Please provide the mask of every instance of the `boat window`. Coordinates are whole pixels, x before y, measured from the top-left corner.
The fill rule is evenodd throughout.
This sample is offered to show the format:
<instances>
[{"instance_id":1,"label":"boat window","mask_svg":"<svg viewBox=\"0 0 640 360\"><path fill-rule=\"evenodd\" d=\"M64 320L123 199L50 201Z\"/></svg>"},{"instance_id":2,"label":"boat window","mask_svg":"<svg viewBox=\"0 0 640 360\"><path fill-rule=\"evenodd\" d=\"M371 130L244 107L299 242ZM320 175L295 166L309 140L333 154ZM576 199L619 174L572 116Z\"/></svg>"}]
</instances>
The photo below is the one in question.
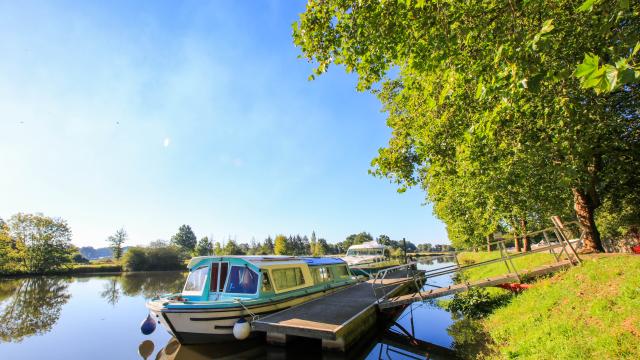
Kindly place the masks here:
<instances>
[{"instance_id":1,"label":"boat window","mask_svg":"<svg viewBox=\"0 0 640 360\"><path fill-rule=\"evenodd\" d=\"M305 281L302 272L300 268L285 268L283 269L276 269L272 270L273 278L275 285L278 290L283 290L289 288L297 287L305 284Z\"/></svg>"},{"instance_id":2,"label":"boat window","mask_svg":"<svg viewBox=\"0 0 640 360\"><path fill-rule=\"evenodd\" d=\"M183 292L202 292L205 283L208 271L208 266L203 266L191 272L188 277Z\"/></svg>"},{"instance_id":3,"label":"boat window","mask_svg":"<svg viewBox=\"0 0 640 360\"><path fill-rule=\"evenodd\" d=\"M218 292L222 292L224 289L225 283L227 279L228 271L228 263L226 262L222 262L220 266L220 282L218 288Z\"/></svg>"},{"instance_id":4,"label":"boat window","mask_svg":"<svg viewBox=\"0 0 640 360\"><path fill-rule=\"evenodd\" d=\"M256 293L258 284L258 274L246 266L232 266L229 275L229 279L226 290L227 293L252 294Z\"/></svg>"},{"instance_id":5,"label":"boat window","mask_svg":"<svg viewBox=\"0 0 640 360\"><path fill-rule=\"evenodd\" d=\"M215 292L217 288L218 284L217 282L218 278L218 267L219 269L218 263L212 263L211 266L211 271L210 290L211 292Z\"/></svg>"},{"instance_id":6,"label":"boat window","mask_svg":"<svg viewBox=\"0 0 640 360\"><path fill-rule=\"evenodd\" d=\"M267 271L263 271L262 274L262 292L272 292L273 290L273 288Z\"/></svg>"},{"instance_id":7,"label":"boat window","mask_svg":"<svg viewBox=\"0 0 640 360\"><path fill-rule=\"evenodd\" d=\"M338 265L340 266L336 266L333 268L335 276L338 278L346 278L350 277L349 273L347 269L346 265Z\"/></svg>"},{"instance_id":8,"label":"boat window","mask_svg":"<svg viewBox=\"0 0 640 360\"><path fill-rule=\"evenodd\" d=\"M314 278L314 283L319 283L326 282L331 280L331 278L329 270L325 267L318 267L312 269L312 273Z\"/></svg>"}]
</instances>

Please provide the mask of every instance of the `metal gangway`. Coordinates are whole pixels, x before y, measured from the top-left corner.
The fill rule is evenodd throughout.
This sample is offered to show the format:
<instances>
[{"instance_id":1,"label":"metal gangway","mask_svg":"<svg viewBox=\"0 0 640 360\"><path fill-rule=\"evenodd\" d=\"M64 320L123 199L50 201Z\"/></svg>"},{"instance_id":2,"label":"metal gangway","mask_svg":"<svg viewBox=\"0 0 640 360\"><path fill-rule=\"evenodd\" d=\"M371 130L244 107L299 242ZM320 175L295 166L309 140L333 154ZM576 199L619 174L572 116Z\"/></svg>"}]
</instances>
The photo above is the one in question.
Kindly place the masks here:
<instances>
[{"instance_id":1,"label":"metal gangway","mask_svg":"<svg viewBox=\"0 0 640 360\"><path fill-rule=\"evenodd\" d=\"M551 273L569 267L581 264L581 260L572 243L580 240L574 237L565 225L573 225L578 223L574 222L563 224L559 217L555 216L551 219L555 226L523 235L532 238L536 236L543 235L542 245L528 251L510 254L505 244L513 238L503 237L494 241L485 243L481 247L495 247L499 252L500 257L471 264L460 264L458 256L461 252L476 251L480 246L473 247L461 250L456 249L453 253L455 260L454 264L427 271L421 271L417 270L413 273L408 273L414 282L418 290L414 293L398 296L390 296L384 291L375 294L378 298L377 306L382 310L412 303L467 291L474 287L482 287L497 286L514 282L521 283L524 277L535 277ZM428 284L428 279L444 275L458 273L467 270L500 262L504 263L507 270L507 274L471 282L466 281L445 287ZM513 260L522 257L547 251L555 257L555 263L545 265L532 269L520 271L516 268ZM377 273L374 278L374 284L377 280L382 281L391 273L402 270L409 271L407 267L416 263L412 263L392 268L386 269ZM428 290L421 290L420 282L435 288ZM550 233L554 234L557 240L555 243L550 240ZM384 290L384 286L377 289Z\"/></svg>"}]
</instances>

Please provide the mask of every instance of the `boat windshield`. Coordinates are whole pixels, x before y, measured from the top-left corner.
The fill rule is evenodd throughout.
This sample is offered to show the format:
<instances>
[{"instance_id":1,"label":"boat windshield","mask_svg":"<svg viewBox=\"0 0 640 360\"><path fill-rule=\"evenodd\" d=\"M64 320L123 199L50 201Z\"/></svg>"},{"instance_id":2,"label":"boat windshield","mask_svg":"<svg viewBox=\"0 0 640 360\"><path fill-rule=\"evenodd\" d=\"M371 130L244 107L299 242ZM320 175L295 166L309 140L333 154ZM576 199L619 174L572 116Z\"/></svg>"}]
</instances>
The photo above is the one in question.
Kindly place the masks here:
<instances>
[{"instance_id":1,"label":"boat windshield","mask_svg":"<svg viewBox=\"0 0 640 360\"><path fill-rule=\"evenodd\" d=\"M252 270L245 266L232 266L229 274L227 286L226 291L227 293L250 294L255 294L257 290L258 282L258 274Z\"/></svg>"},{"instance_id":2,"label":"boat windshield","mask_svg":"<svg viewBox=\"0 0 640 360\"><path fill-rule=\"evenodd\" d=\"M208 270L208 266L203 266L191 272L188 277L183 291L185 292L198 293L202 292L206 281Z\"/></svg>"},{"instance_id":3,"label":"boat windshield","mask_svg":"<svg viewBox=\"0 0 640 360\"><path fill-rule=\"evenodd\" d=\"M364 248L366 249L348 249L347 253L345 254L348 256L365 256L378 255L382 256L384 253L384 249L380 248L381 249L368 249Z\"/></svg>"}]
</instances>

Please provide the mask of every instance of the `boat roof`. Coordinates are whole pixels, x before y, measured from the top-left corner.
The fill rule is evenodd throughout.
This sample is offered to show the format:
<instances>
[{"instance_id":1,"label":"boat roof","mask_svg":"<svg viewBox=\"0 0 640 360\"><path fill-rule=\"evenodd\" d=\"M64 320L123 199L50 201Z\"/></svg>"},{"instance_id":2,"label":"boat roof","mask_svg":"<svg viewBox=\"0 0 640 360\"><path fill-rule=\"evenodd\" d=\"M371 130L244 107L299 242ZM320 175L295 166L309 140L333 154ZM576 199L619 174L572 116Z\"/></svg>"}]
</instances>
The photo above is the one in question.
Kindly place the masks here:
<instances>
[{"instance_id":1,"label":"boat roof","mask_svg":"<svg viewBox=\"0 0 640 360\"><path fill-rule=\"evenodd\" d=\"M382 249L386 248L386 246L378 243L379 242L373 241L369 241L371 242L365 242L361 244L355 245L350 246L348 249L377 249L382 248Z\"/></svg>"},{"instance_id":2,"label":"boat roof","mask_svg":"<svg viewBox=\"0 0 640 360\"><path fill-rule=\"evenodd\" d=\"M301 257L281 255L224 255L222 256L199 256L191 259L187 267L190 269L202 261L207 259L216 260L220 260L233 258L246 261L258 267L269 265L296 264L306 264L311 266L316 265L345 264L343 260L336 258L310 257Z\"/></svg>"},{"instance_id":3,"label":"boat roof","mask_svg":"<svg viewBox=\"0 0 640 360\"><path fill-rule=\"evenodd\" d=\"M345 264L347 263L343 260L339 258L327 257L305 257L303 258L306 263L311 266L318 265L328 265L341 264Z\"/></svg>"}]
</instances>

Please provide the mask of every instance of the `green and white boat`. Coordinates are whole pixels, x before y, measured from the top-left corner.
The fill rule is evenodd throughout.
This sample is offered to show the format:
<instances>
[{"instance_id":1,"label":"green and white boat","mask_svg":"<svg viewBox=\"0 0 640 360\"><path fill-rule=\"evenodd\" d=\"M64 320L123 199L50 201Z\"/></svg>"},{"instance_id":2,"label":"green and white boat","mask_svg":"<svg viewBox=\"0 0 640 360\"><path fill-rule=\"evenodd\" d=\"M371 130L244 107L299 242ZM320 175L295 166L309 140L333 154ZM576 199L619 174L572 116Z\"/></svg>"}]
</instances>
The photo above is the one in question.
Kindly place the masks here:
<instances>
[{"instance_id":1,"label":"green and white boat","mask_svg":"<svg viewBox=\"0 0 640 360\"><path fill-rule=\"evenodd\" d=\"M151 319L162 324L181 344L208 343L241 340L251 335L250 323L253 318L276 312L331 293L357 282L344 261L336 258L323 258L276 256L206 256L193 258L188 266L190 272L182 292L164 295L150 300L146 305L150 312Z\"/></svg>"}]
</instances>

